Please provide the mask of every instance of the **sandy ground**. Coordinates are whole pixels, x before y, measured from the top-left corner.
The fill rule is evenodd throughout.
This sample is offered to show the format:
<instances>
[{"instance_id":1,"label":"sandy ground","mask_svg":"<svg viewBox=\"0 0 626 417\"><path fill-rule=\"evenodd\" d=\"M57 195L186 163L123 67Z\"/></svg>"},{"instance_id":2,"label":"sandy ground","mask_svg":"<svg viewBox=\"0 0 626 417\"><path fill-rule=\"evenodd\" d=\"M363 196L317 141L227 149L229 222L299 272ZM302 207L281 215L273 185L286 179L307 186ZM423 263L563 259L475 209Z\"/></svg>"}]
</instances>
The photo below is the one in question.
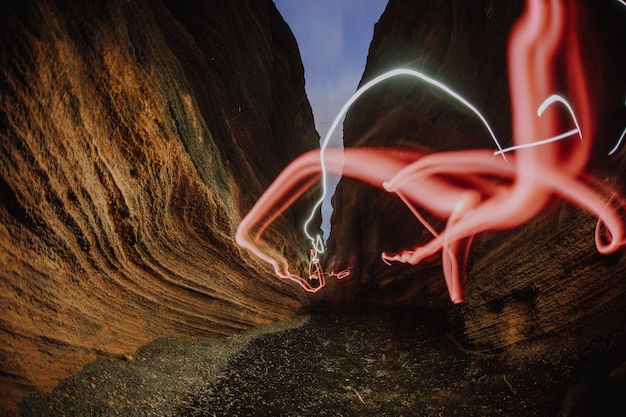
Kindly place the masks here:
<instances>
[{"instance_id":1,"label":"sandy ground","mask_svg":"<svg viewBox=\"0 0 626 417\"><path fill-rule=\"evenodd\" d=\"M609 346L591 355L574 357L553 355L520 360L519 351L487 356L461 351L447 335L444 311L358 306L339 312L319 304L310 315L291 322L262 327L228 339L161 339L144 346L131 356L112 360L99 360L85 366L82 372L64 381L51 393L28 397L21 404L22 416L428 416L509 416L558 416L568 389L583 380L591 381L590 388L602 391L589 393L589 387L579 386L561 412L561 416L590 415L605 416L626 414L612 414L602 396L611 391L592 379L607 373L625 357L623 347ZM586 405L574 404L587 394ZM623 383L618 398L626 398ZM587 405L594 414L584 414Z\"/></svg>"}]
</instances>

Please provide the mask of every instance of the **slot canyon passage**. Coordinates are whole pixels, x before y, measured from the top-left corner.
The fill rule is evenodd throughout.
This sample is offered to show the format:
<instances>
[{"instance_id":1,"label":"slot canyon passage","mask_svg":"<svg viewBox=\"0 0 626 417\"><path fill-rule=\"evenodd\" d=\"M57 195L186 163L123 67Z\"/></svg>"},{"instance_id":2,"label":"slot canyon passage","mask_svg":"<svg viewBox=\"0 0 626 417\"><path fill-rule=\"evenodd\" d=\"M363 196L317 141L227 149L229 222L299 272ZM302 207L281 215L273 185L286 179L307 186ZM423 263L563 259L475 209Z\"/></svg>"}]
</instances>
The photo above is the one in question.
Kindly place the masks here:
<instances>
[{"instance_id":1,"label":"slot canyon passage","mask_svg":"<svg viewBox=\"0 0 626 417\"><path fill-rule=\"evenodd\" d=\"M597 217L556 195L533 219L509 230L486 231L475 236L467 257L465 301L451 304L439 254L415 265L382 262L381 253L399 251L433 238L398 197L347 177L341 180L333 200L332 233L320 262L329 272L336 265L350 266L350 275L313 294L275 275L272 266L235 243L237 227L273 181L296 157L319 147L296 40L271 1L123 1L5 1L0 16L1 68L0 84L0 412L8 416L418 415L423 416L526 416L623 415L626 411L626 261L622 250L600 255L593 240ZM507 55L509 32L524 10L524 1L390 0L375 29L361 84L397 66L422 71L455 89L481 110L506 147L512 145L512 114ZM345 146L403 148L432 152L494 148L494 142L474 115L417 79L397 78L370 89L349 111L343 126ZM610 155L626 124L625 7L617 1L579 2L581 48L593 105L594 141L584 173L619 193L625 193L623 148ZM298 271L309 269L309 244L300 229L320 188L306 192L265 230L262 237ZM428 218L438 231L446 225L441 219ZM560 65L557 74L570 74L575 69Z\"/></svg>"}]
</instances>

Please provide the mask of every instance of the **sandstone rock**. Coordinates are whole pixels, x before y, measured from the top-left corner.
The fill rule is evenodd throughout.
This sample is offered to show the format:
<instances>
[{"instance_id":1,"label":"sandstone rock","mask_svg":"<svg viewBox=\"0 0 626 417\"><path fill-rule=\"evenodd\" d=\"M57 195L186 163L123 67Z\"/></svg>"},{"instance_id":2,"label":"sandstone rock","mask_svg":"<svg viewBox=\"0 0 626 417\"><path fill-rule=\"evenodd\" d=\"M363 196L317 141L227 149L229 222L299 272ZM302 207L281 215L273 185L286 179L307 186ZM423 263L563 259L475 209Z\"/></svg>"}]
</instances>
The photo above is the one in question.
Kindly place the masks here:
<instances>
[{"instance_id":1,"label":"sandstone rock","mask_svg":"<svg viewBox=\"0 0 626 417\"><path fill-rule=\"evenodd\" d=\"M64 2L36 0L3 4L0 33L0 408L12 410L19 397L34 390L47 390L97 356L127 355L143 344L161 336L224 336L258 324L291 318L308 303L298 286L279 281L265 264L238 248L233 238L238 222L289 160L318 144L304 88L303 70L295 39L271 1L227 2L126 1ZM295 230L300 210L296 206L267 233L270 239L287 253L301 244Z\"/></svg>"}]
</instances>

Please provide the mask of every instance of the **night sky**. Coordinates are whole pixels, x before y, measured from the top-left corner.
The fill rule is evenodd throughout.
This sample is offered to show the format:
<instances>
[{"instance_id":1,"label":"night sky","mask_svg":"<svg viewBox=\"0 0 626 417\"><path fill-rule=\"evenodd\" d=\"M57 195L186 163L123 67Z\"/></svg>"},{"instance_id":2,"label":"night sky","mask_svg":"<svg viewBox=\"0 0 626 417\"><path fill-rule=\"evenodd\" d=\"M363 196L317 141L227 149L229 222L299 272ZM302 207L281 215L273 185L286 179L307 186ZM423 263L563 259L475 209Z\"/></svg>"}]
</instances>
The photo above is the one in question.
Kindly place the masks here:
<instances>
[{"instance_id":1,"label":"night sky","mask_svg":"<svg viewBox=\"0 0 626 417\"><path fill-rule=\"evenodd\" d=\"M300 50L305 72L306 93L313 110L316 128L323 140L344 103L355 93L364 70L369 48L373 35L374 26L387 5L387 0L274 0L275 4L294 34ZM322 207L322 229L327 239L330 228L330 218L332 211L330 200L339 178L330 175L326 184L329 189ZM329 146L343 147L342 129L340 124L330 141Z\"/></svg>"},{"instance_id":2,"label":"night sky","mask_svg":"<svg viewBox=\"0 0 626 417\"><path fill-rule=\"evenodd\" d=\"M372 39L374 26L387 4L387 0L275 0L276 6L292 30L297 40L305 70L306 90L313 109L317 130L323 138L342 106L356 90L365 66L369 46Z\"/></svg>"}]
</instances>

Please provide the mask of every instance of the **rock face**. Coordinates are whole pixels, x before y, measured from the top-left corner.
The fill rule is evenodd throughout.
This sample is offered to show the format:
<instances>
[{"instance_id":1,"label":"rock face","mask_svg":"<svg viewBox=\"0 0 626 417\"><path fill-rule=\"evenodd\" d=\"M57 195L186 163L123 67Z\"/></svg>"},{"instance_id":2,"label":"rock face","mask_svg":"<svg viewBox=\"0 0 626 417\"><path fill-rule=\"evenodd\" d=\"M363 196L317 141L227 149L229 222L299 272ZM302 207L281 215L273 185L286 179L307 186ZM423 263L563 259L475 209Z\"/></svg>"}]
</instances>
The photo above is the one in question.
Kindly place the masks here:
<instances>
[{"instance_id":1,"label":"rock face","mask_svg":"<svg viewBox=\"0 0 626 417\"><path fill-rule=\"evenodd\" d=\"M297 286L278 281L266 265L238 248L233 238L238 222L282 168L297 155L316 146L318 138L304 90L303 70L295 39L271 1L193 1L133 1L61 2L38 0L4 4L0 25L0 360L0 409L11 410L26 392L48 389L95 357L126 354L153 339L165 336L222 336L259 324L291 318L309 303ZM294 230L299 212L297 206L267 234L279 248L302 247Z\"/></svg>"},{"instance_id":2,"label":"rock face","mask_svg":"<svg viewBox=\"0 0 626 417\"><path fill-rule=\"evenodd\" d=\"M534 341L543 336L565 334L572 336L570 347L563 343L556 349L577 348L588 339L624 341L623 319L626 315L626 261L620 253L610 256L598 255L594 242L595 218L581 210L556 199L543 214L524 226L508 231L486 233L476 237L469 258L467 299L465 303L451 309L451 331L457 341L467 349L490 352L506 349L520 342ZM422 71L459 92L481 110L506 148L511 145L511 121L507 74L506 48L509 30L522 11L523 2L405 1L391 0L376 27L361 85L392 68L403 67ZM380 253L411 248L432 238L399 199L372 187L343 179L334 198L333 227L329 243L330 263L351 257L357 258L352 280L341 283L350 294L387 302L428 304L448 301L439 258L414 266L395 264L390 267L381 262ZM478 119L423 82L405 77L391 80L373 88L357 101L346 117L344 136L346 146L404 146L430 151L441 151L474 148L495 148L493 141ZM589 60L599 119L596 143L588 171L623 192L624 156L606 156L624 129L624 101L626 57L617 39L623 39L624 33L615 15L623 12L617 3L589 9L586 18L591 29L586 35L585 51L600 59ZM432 218L439 231L444 227L443 222Z\"/></svg>"}]
</instances>

